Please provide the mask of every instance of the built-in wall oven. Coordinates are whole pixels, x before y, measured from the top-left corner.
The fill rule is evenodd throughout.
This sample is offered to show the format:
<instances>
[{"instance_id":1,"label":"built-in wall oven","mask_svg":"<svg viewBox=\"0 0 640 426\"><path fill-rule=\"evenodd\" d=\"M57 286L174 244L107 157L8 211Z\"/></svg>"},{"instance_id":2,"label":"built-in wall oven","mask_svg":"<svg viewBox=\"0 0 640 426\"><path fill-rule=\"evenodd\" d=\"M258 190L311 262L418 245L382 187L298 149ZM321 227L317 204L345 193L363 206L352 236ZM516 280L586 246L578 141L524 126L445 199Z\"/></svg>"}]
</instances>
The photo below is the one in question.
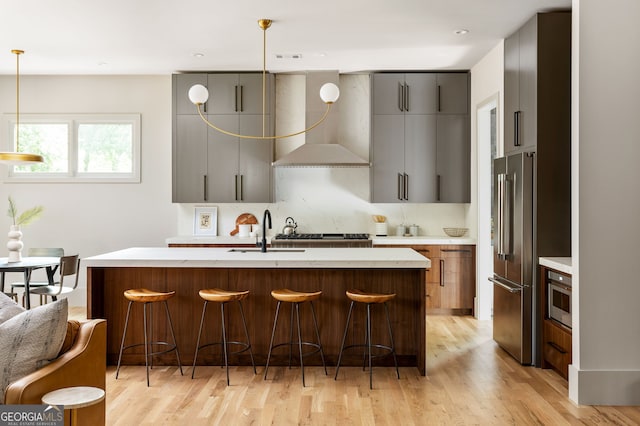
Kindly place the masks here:
<instances>
[{"instance_id":1,"label":"built-in wall oven","mask_svg":"<svg viewBox=\"0 0 640 426\"><path fill-rule=\"evenodd\" d=\"M554 271L549 270L546 277L547 287L548 301L547 305L549 318L556 321L569 328L572 327L571 290L571 277Z\"/></svg>"}]
</instances>

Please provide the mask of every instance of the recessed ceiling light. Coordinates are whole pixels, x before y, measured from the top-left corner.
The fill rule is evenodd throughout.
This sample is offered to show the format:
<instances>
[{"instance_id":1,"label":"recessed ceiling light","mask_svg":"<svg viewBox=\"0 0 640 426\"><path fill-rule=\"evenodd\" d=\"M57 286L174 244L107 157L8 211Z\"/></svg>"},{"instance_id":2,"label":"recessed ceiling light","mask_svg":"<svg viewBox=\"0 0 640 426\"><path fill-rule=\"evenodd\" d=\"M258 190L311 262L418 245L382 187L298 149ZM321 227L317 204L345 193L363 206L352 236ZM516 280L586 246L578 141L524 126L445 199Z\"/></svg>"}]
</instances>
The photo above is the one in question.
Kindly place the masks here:
<instances>
[{"instance_id":1,"label":"recessed ceiling light","mask_svg":"<svg viewBox=\"0 0 640 426\"><path fill-rule=\"evenodd\" d=\"M108 63L103 61L102 62L98 62L97 65L100 66L104 66L108 65Z\"/></svg>"},{"instance_id":2,"label":"recessed ceiling light","mask_svg":"<svg viewBox=\"0 0 640 426\"><path fill-rule=\"evenodd\" d=\"M193 53L192 56L197 58L201 58L205 56L203 53Z\"/></svg>"},{"instance_id":3,"label":"recessed ceiling light","mask_svg":"<svg viewBox=\"0 0 640 426\"><path fill-rule=\"evenodd\" d=\"M470 31L467 29L458 29L454 31L454 34L459 35L464 35L468 33Z\"/></svg>"}]
</instances>

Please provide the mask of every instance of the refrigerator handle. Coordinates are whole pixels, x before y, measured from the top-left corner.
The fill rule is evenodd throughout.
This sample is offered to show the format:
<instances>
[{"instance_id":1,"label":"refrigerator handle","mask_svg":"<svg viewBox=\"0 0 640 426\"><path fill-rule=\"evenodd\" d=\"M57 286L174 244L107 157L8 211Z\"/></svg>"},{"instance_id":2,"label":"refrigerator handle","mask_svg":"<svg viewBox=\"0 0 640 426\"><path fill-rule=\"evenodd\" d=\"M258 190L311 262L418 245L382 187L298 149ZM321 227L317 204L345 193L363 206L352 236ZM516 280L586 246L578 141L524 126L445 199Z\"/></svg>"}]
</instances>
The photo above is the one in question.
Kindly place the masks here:
<instances>
[{"instance_id":1,"label":"refrigerator handle","mask_svg":"<svg viewBox=\"0 0 640 426\"><path fill-rule=\"evenodd\" d=\"M518 287L514 287L510 286L492 278L488 278L489 281L498 286L510 292L511 293L517 293L521 291L522 291L522 289Z\"/></svg>"},{"instance_id":2,"label":"refrigerator handle","mask_svg":"<svg viewBox=\"0 0 640 426\"><path fill-rule=\"evenodd\" d=\"M499 259L503 260L505 259L504 242L504 213L505 193L504 195L505 188L506 174L500 173L497 177L497 255Z\"/></svg>"}]
</instances>

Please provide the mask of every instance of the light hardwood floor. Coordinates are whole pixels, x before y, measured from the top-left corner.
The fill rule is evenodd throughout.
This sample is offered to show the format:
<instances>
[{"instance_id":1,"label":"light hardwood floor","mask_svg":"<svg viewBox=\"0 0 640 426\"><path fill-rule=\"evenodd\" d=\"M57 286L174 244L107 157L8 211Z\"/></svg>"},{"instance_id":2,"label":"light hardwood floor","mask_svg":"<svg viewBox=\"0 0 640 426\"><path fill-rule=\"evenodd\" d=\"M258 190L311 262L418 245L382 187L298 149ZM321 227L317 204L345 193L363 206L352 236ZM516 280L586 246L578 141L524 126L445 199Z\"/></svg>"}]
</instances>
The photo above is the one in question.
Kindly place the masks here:
<instances>
[{"instance_id":1,"label":"light hardwood floor","mask_svg":"<svg viewBox=\"0 0 640 426\"><path fill-rule=\"evenodd\" d=\"M640 425L640 407L577 406L567 399L567 383L553 371L521 366L497 346L491 337L491 322L480 322L471 317L429 316L427 320L427 377L421 377L415 368L400 368L401 379L397 381L393 368L374 368L374 390L368 388L368 373L358 368L341 368L338 380L333 380L334 368L330 366L328 378L319 367L305 368L307 387L302 388L299 368L270 367L268 380L263 380L264 367L258 367L258 374L254 376L250 367L231 367L231 386L227 387L224 368L197 366L195 380L191 379L191 366L186 366L183 378L176 367L155 367L151 374L151 388L146 387L144 366L126 366L122 368L119 379L115 381L115 367L109 367L107 374L107 425L247 425L251 424L390 425L532 425L595 424Z\"/></svg>"}]
</instances>

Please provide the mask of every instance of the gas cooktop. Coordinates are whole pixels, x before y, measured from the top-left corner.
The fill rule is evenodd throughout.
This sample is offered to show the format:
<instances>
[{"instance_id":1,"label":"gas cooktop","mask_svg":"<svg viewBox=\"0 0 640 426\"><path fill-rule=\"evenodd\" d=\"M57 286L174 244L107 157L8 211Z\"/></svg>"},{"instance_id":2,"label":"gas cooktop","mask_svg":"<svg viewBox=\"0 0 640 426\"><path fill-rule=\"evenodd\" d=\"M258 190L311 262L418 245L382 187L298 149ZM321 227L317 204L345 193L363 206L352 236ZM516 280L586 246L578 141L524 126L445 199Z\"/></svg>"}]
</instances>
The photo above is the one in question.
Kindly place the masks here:
<instances>
[{"instance_id":1,"label":"gas cooktop","mask_svg":"<svg viewBox=\"0 0 640 426\"><path fill-rule=\"evenodd\" d=\"M295 234L278 234L274 237L275 239L290 240L369 240L369 234L365 233L303 233L299 234Z\"/></svg>"}]
</instances>

